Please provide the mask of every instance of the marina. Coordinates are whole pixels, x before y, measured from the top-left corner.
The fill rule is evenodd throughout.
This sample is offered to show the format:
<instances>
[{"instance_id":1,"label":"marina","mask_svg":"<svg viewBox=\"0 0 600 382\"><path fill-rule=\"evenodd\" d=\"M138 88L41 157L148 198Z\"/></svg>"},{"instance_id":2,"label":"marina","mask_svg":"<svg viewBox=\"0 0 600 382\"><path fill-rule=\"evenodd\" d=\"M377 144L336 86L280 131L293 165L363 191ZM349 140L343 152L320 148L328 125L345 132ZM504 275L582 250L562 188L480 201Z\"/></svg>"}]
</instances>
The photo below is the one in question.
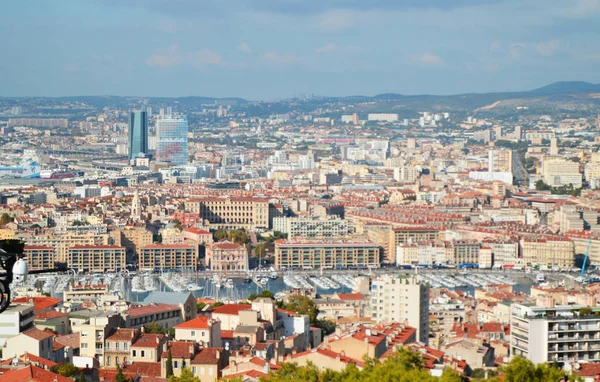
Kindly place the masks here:
<instances>
[{"instance_id":1,"label":"marina","mask_svg":"<svg viewBox=\"0 0 600 382\"><path fill-rule=\"evenodd\" d=\"M224 276L207 272L186 272L140 273L128 272L87 275L77 275L72 272L57 274L31 275L24 284L19 286L19 290L34 290L57 297L62 297L63 291L69 288L69 284L90 285L106 284L109 291L131 301L140 301L153 291L169 291L183 293L192 293L197 297L203 297L234 301L245 299L252 293L258 293L263 290L269 290L281 296L283 292L290 290L312 290L318 293L348 293L356 290L358 278L386 274L411 274L412 270L396 272L388 269L381 269L369 275L354 271L307 272L303 271L282 273L267 269L239 275ZM473 294L474 289L496 284L508 284L514 287L515 291L528 292L533 284L546 285L553 282L562 285L566 282L577 284L595 282L595 276L589 275L585 277L569 273L548 273L542 278L539 273L535 274L515 271L457 271L419 270L416 273L418 279L426 282L433 288L441 288L463 290Z\"/></svg>"}]
</instances>

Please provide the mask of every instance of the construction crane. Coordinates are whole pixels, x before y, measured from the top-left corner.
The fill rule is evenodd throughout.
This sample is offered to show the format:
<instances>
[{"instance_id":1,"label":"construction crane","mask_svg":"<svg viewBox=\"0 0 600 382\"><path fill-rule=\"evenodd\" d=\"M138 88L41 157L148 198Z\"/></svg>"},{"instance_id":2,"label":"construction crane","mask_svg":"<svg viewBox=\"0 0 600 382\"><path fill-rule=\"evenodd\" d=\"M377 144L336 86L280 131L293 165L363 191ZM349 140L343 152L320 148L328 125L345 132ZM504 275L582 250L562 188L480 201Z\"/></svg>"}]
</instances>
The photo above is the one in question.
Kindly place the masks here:
<instances>
[{"instance_id":1,"label":"construction crane","mask_svg":"<svg viewBox=\"0 0 600 382\"><path fill-rule=\"evenodd\" d=\"M580 277L583 277L584 275L585 269L589 254L590 249L592 242L592 237L590 237L585 254L581 270Z\"/></svg>"}]
</instances>

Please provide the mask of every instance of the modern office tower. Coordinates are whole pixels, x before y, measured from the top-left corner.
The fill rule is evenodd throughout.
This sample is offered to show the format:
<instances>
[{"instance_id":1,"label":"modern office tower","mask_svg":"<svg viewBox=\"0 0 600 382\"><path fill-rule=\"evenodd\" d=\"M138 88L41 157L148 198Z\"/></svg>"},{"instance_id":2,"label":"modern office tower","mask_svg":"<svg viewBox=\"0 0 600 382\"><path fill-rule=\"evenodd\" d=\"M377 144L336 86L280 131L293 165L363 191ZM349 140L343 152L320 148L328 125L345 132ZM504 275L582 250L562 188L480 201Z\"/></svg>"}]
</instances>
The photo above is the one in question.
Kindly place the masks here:
<instances>
[{"instance_id":1,"label":"modern office tower","mask_svg":"<svg viewBox=\"0 0 600 382\"><path fill-rule=\"evenodd\" d=\"M409 325L417 329L418 341L428 344L429 334L429 285L418 281L415 276L399 276L383 275L373 280L371 290L371 301L372 317L373 321L378 323L405 322Z\"/></svg>"},{"instance_id":2,"label":"modern office tower","mask_svg":"<svg viewBox=\"0 0 600 382\"><path fill-rule=\"evenodd\" d=\"M172 109L173 108L169 106L168 108L167 106L167 116L171 116L173 114Z\"/></svg>"},{"instance_id":3,"label":"modern office tower","mask_svg":"<svg viewBox=\"0 0 600 382\"><path fill-rule=\"evenodd\" d=\"M188 163L188 122L184 117L178 116L169 116L157 120L157 143L156 160L164 162L169 162L176 165L183 165Z\"/></svg>"},{"instance_id":4,"label":"modern office tower","mask_svg":"<svg viewBox=\"0 0 600 382\"><path fill-rule=\"evenodd\" d=\"M498 150L499 149L494 149L489 151L488 166L488 172L512 172L512 150L508 149L504 149Z\"/></svg>"},{"instance_id":5,"label":"modern office tower","mask_svg":"<svg viewBox=\"0 0 600 382\"><path fill-rule=\"evenodd\" d=\"M148 153L148 126L147 111L135 111L130 113L129 118L129 158L130 160Z\"/></svg>"}]
</instances>

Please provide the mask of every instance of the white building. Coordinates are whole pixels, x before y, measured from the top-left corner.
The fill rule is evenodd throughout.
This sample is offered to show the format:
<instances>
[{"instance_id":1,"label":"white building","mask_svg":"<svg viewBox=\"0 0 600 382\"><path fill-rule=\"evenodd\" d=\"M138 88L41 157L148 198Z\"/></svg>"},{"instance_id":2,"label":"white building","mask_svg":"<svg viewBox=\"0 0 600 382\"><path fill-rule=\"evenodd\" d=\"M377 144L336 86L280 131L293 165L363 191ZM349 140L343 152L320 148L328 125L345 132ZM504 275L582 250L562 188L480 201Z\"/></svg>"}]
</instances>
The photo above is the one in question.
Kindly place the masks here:
<instances>
[{"instance_id":1,"label":"white building","mask_svg":"<svg viewBox=\"0 0 600 382\"><path fill-rule=\"evenodd\" d=\"M369 113L368 116L368 121L374 121L393 122L398 121L398 114L392 113Z\"/></svg>"},{"instance_id":2,"label":"white building","mask_svg":"<svg viewBox=\"0 0 600 382\"><path fill-rule=\"evenodd\" d=\"M416 280L416 276L399 276L383 275L373 280L371 290L371 300L372 320L378 323L401 322L407 322L409 326L415 327L417 330L418 341L428 344L429 328L429 286Z\"/></svg>"},{"instance_id":3,"label":"white building","mask_svg":"<svg viewBox=\"0 0 600 382\"><path fill-rule=\"evenodd\" d=\"M6 343L7 338L13 337L26 330L33 327L35 318L33 305L23 304L16 304L14 305L10 305L0 316L0 347L4 347Z\"/></svg>"},{"instance_id":4,"label":"white building","mask_svg":"<svg viewBox=\"0 0 600 382\"><path fill-rule=\"evenodd\" d=\"M511 331L510 346L509 350L511 355L521 356L530 360L535 364L556 362L560 364L577 362L600 362L600 316L593 314L600 312L600 308L588 308L582 305L554 305L552 300L545 306L535 306L519 304L512 304L510 322ZM589 310L582 314L581 310Z\"/></svg>"},{"instance_id":5,"label":"white building","mask_svg":"<svg viewBox=\"0 0 600 382\"><path fill-rule=\"evenodd\" d=\"M163 162L169 162L178 165L183 165L188 163L188 122L184 117L168 115L157 120L157 139L156 160Z\"/></svg>"},{"instance_id":6,"label":"white building","mask_svg":"<svg viewBox=\"0 0 600 382\"><path fill-rule=\"evenodd\" d=\"M334 237L345 236L350 233L347 221L336 217L307 216L305 217L281 217L273 218L273 230L288 234L288 237Z\"/></svg>"}]
</instances>

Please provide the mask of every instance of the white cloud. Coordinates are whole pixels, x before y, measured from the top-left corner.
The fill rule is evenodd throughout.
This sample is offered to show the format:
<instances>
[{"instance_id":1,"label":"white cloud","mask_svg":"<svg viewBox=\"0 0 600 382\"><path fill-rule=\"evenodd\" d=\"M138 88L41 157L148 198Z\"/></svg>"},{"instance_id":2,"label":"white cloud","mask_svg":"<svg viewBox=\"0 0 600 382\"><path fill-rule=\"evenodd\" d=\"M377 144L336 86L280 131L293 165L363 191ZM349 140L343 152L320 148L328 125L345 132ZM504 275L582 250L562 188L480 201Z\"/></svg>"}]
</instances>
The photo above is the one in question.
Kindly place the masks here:
<instances>
[{"instance_id":1,"label":"white cloud","mask_svg":"<svg viewBox=\"0 0 600 382\"><path fill-rule=\"evenodd\" d=\"M238 48L241 51L245 53L252 53L252 51L248 43L244 42L241 42Z\"/></svg>"},{"instance_id":2,"label":"white cloud","mask_svg":"<svg viewBox=\"0 0 600 382\"><path fill-rule=\"evenodd\" d=\"M441 66L443 63L443 61L439 56L429 52L423 52L425 53L416 54L411 56L411 60L414 62L429 66Z\"/></svg>"},{"instance_id":3,"label":"white cloud","mask_svg":"<svg viewBox=\"0 0 600 382\"><path fill-rule=\"evenodd\" d=\"M339 46L333 43L330 43L318 48L314 51L314 52L318 54L325 53L346 52L356 52L360 50L359 47L352 45L343 46Z\"/></svg>"},{"instance_id":4,"label":"white cloud","mask_svg":"<svg viewBox=\"0 0 600 382\"><path fill-rule=\"evenodd\" d=\"M264 54L263 57L266 61L279 65L288 65L301 63L302 59L290 53L281 53L272 51Z\"/></svg>"},{"instance_id":5,"label":"white cloud","mask_svg":"<svg viewBox=\"0 0 600 382\"><path fill-rule=\"evenodd\" d=\"M177 45L172 45L163 53L155 53L145 61L149 66L157 66L163 68L175 67L181 65L200 67L207 65L224 65L225 63L221 55L208 49L205 49L197 51L184 51Z\"/></svg>"},{"instance_id":6,"label":"white cloud","mask_svg":"<svg viewBox=\"0 0 600 382\"><path fill-rule=\"evenodd\" d=\"M200 63L203 64L215 65L222 64L223 62L221 55L212 51L208 49L204 49L196 52L189 53L190 57L191 58Z\"/></svg>"},{"instance_id":7,"label":"white cloud","mask_svg":"<svg viewBox=\"0 0 600 382\"><path fill-rule=\"evenodd\" d=\"M536 45L536 50L541 54L545 56L549 56L553 55L555 51L559 49L561 43L557 40L551 40L546 42Z\"/></svg>"},{"instance_id":8,"label":"white cloud","mask_svg":"<svg viewBox=\"0 0 600 382\"><path fill-rule=\"evenodd\" d=\"M181 62L181 53L180 49L177 45L173 45L168 48L166 52L162 54L154 53L151 57L146 60L146 63L151 66L157 66L162 68L166 68L178 66Z\"/></svg>"}]
</instances>

